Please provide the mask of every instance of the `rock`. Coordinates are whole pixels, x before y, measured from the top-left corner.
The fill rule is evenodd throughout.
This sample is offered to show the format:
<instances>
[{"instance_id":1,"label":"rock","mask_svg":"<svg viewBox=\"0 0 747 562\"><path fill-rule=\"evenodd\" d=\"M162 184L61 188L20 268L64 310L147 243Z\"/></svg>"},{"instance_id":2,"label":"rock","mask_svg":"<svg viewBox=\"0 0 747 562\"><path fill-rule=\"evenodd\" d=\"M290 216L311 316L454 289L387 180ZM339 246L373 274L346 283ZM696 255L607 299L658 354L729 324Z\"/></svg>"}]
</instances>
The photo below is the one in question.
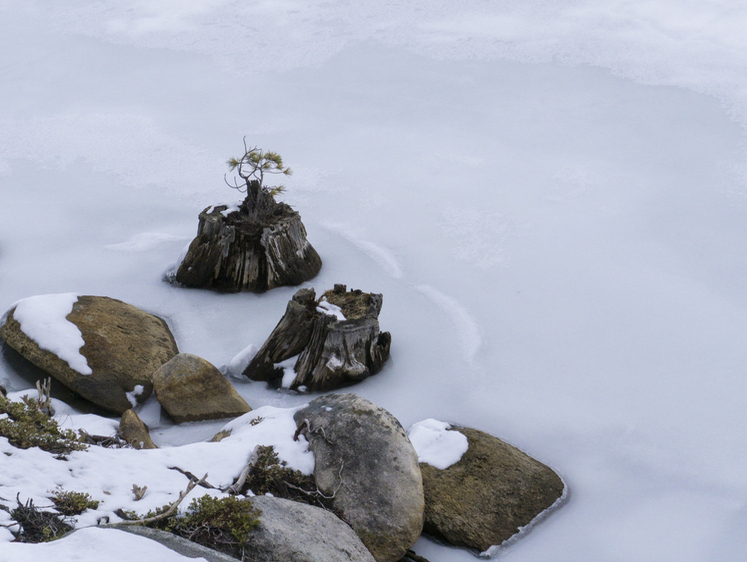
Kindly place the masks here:
<instances>
[{"instance_id":1,"label":"rock","mask_svg":"<svg viewBox=\"0 0 747 562\"><path fill-rule=\"evenodd\" d=\"M63 317L78 329L84 343L79 352L91 374L82 374L54 352L41 348L37 342L22 331L20 323L13 316L21 302L9 312L0 332L6 343L35 365L78 394L100 407L119 414L148 398L152 391L151 374L178 353L177 345L167 325L162 319L121 301L101 296L79 296L72 305L72 311ZM31 299L54 298L58 295L48 295Z\"/></svg>"},{"instance_id":2,"label":"rock","mask_svg":"<svg viewBox=\"0 0 747 562\"><path fill-rule=\"evenodd\" d=\"M210 440L210 442L219 442L228 437L232 434L232 430L230 429L223 429L214 435Z\"/></svg>"},{"instance_id":3,"label":"rock","mask_svg":"<svg viewBox=\"0 0 747 562\"><path fill-rule=\"evenodd\" d=\"M261 510L260 524L253 530L251 540L245 544L245 558L254 562L374 562L374 558L351 528L345 523L330 512L318 507L269 496L257 496L252 499L254 506Z\"/></svg>"},{"instance_id":4,"label":"rock","mask_svg":"<svg viewBox=\"0 0 747 562\"><path fill-rule=\"evenodd\" d=\"M564 493L564 483L554 471L516 448L484 432L467 428L453 428L468 437L468 448L459 461L443 470L424 463L420 464L425 494L425 533L451 544L477 550L481 552L508 539L555 503Z\"/></svg>"},{"instance_id":5,"label":"rock","mask_svg":"<svg viewBox=\"0 0 747 562\"><path fill-rule=\"evenodd\" d=\"M400 424L389 412L353 394L321 396L293 415L299 430L306 438L315 458L314 476L318 487L326 496L333 496L332 509L352 527L378 562L394 562L400 560L421 534L423 523L424 497L417 454Z\"/></svg>"},{"instance_id":6,"label":"rock","mask_svg":"<svg viewBox=\"0 0 747 562\"><path fill-rule=\"evenodd\" d=\"M336 389L362 380L380 371L389 355L391 337L388 332L380 332L378 318L383 300L382 294L366 293L359 290L347 291L345 285L335 285L334 290L325 292L316 302L314 289L302 289L297 292L287 306L285 314L262 347L250 362L243 374L253 380L264 380L275 386L280 386L284 371L275 366L279 363L298 355L294 368L295 376L287 386L293 390L319 391Z\"/></svg>"},{"instance_id":7,"label":"rock","mask_svg":"<svg viewBox=\"0 0 747 562\"><path fill-rule=\"evenodd\" d=\"M209 362L197 356L182 352L166 363L153 374L153 384L156 396L161 405L177 423L236 417L251 411L249 406L220 372Z\"/></svg>"},{"instance_id":8,"label":"rock","mask_svg":"<svg viewBox=\"0 0 747 562\"><path fill-rule=\"evenodd\" d=\"M157 447L149 435L149 429L146 424L142 421L134 410L130 409L124 412L119 423L119 433L122 439L131 445L136 449L155 449Z\"/></svg>"},{"instance_id":9,"label":"rock","mask_svg":"<svg viewBox=\"0 0 747 562\"><path fill-rule=\"evenodd\" d=\"M198 231L175 275L175 280L188 287L205 288L226 292L250 291L261 292L283 285L297 285L316 276L321 268L321 259L316 251L306 239L306 232L299 214L287 205L272 201L267 203L272 208L259 218L246 214L246 209L225 213L229 209L225 205L209 207L200 213Z\"/></svg>"},{"instance_id":10,"label":"rock","mask_svg":"<svg viewBox=\"0 0 747 562\"><path fill-rule=\"evenodd\" d=\"M158 529L151 528L138 525L132 525L110 524L103 527L136 534L157 542L167 547L171 550L190 558L203 559L209 562L236 562L236 558L201 545L169 532Z\"/></svg>"}]
</instances>

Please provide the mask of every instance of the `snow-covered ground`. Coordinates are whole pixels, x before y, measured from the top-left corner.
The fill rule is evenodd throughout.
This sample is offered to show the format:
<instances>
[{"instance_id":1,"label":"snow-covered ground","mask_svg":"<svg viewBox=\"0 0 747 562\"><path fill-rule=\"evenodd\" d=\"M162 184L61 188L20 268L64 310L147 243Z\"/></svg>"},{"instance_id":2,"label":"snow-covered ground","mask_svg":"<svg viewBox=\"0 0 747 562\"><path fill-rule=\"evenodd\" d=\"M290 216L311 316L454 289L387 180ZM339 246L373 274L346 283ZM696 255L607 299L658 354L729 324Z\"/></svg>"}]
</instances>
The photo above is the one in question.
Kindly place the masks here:
<instances>
[{"instance_id":1,"label":"snow-covered ground","mask_svg":"<svg viewBox=\"0 0 747 562\"><path fill-rule=\"evenodd\" d=\"M283 199L300 211L312 242L325 263L310 285L324 291L336 283L384 294L381 327L393 333L392 358L383 371L352 390L391 411L406 426L430 417L494 433L556 469L571 488L566 505L500 554L507 561L573 560L581 562L742 561L747 548L747 426L747 345L747 39L747 7L734 2L584 0L507 2L415 0L408 2L173 0L0 1L0 310L27 296L54 293L96 294L118 298L167 318L182 351L197 354L221 367L250 345L260 346L281 316L295 287L263 294L221 295L172 287L160 280L196 231L198 211L212 204L237 202L240 196L224 185L225 160L247 143L278 151L294 171ZM179 445L209 438L222 424L173 426L165 421L152 432L159 445ZM293 408L311 399L235 381L251 407ZM464 562L473 555L420 540L415 551L435 562ZM53 545L0 548L0 560L21 560L31 552L67 548ZM6 360L0 363L0 381L15 392L29 386ZM115 540L93 530L78 540L101 545Z\"/></svg>"}]
</instances>

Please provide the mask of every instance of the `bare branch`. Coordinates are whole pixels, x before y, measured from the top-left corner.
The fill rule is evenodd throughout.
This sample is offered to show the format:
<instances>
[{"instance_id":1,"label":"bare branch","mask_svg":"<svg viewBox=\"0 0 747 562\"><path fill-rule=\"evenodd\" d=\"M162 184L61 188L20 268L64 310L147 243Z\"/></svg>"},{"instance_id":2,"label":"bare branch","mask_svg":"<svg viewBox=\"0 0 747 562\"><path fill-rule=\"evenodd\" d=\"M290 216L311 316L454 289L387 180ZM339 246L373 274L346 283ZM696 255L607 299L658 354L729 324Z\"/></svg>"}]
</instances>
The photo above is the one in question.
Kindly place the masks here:
<instances>
[{"instance_id":1,"label":"bare branch","mask_svg":"<svg viewBox=\"0 0 747 562\"><path fill-rule=\"evenodd\" d=\"M251 188L251 183L256 181L260 190L264 190L272 195L280 192L283 186L264 186L265 174L275 174L292 175L292 169L284 166L282 158L278 153L271 151L264 151L255 146L250 148L243 137L244 154L239 158L230 158L227 162L230 170L235 172L246 184L245 188L238 185L235 178L232 185L224 176L224 180L231 187L247 193L248 198L253 191L256 196L256 190Z\"/></svg>"},{"instance_id":2,"label":"bare branch","mask_svg":"<svg viewBox=\"0 0 747 562\"><path fill-rule=\"evenodd\" d=\"M172 516L176 511L179 505L184 499L196 486L204 483L208 475L207 472L202 479L198 480L191 479L186 489L182 492L180 492L178 499L171 504L170 503L169 509L162 513L149 518L133 520L126 520L121 522L120 525L146 525Z\"/></svg>"},{"instance_id":3,"label":"bare branch","mask_svg":"<svg viewBox=\"0 0 747 562\"><path fill-rule=\"evenodd\" d=\"M38 397L37 404L40 411L47 413L50 417L54 415L54 411L51 404L51 377L50 377L40 382L38 379L36 382L36 386L38 393Z\"/></svg>"},{"instance_id":4,"label":"bare branch","mask_svg":"<svg viewBox=\"0 0 747 562\"><path fill-rule=\"evenodd\" d=\"M133 483L132 490L135 498L135 502L140 500L144 497L145 493L147 490L147 486L145 486L141 487Z\"/></svg>"},{"instance_id":5,"label":"bare branch","mask_svg":"<svg viewBox=\"0 0 747 562\"><path fill-rule=\"evenodd\" d=\"M221 489L222 492L233 494L238 494L243 487L249 474L259 460L259 453L260 445L256 445L247 464L234 484Z\"/></svg>"},{"instance_id":6,"label":"bare branch","mask_svg":"<svg viewBox=\"0 0 747 562\"><path fill-rule=\"evenodd\" d=\"M197 476L190 472L174 466L169 467L169 469L178 471L186 476L191 480L198 480ZM205 481L201 481L200 486L207 489L220 489Z\"/></svg>"}]
</instances>

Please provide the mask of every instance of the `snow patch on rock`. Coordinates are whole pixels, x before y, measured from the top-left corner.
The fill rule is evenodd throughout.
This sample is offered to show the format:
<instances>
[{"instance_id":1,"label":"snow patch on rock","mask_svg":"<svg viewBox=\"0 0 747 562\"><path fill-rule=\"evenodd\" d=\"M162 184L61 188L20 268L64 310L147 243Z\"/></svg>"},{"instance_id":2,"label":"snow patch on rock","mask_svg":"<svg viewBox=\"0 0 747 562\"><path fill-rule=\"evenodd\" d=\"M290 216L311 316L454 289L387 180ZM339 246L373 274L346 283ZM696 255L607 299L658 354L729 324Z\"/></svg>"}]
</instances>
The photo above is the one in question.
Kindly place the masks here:
<instances>
[{"instance_id":1,"label":"snow patch on rock","mask_svg":"<svg viewBox=\"0 0 747 562\"><path fill-rule=\"evenodd\" d=\"M468 449L468 441L466 436L457 431L450 430L450 424L433 419L426 419L411 426L407 433L418 455L420 463L426 463L439 469L443 470L458 462Z\"/></svg>"},{"instance_id":2,"label":"snow patch on rock","mask_svg":"<svg viewBox=\"0 0 747 562\"><path fill-rule=\"evenodd\" d=\"M26 298L15 303L14 319L19 322L22 331L43 349L50 351L69 364L72 369L83 375L92 375L92 370L89 366L85 357L80 353L80 348L85 344L82 334L76 325L66 319L71 312L80 295L73 293L40 295Z\"/></svg>"}]
</instances>

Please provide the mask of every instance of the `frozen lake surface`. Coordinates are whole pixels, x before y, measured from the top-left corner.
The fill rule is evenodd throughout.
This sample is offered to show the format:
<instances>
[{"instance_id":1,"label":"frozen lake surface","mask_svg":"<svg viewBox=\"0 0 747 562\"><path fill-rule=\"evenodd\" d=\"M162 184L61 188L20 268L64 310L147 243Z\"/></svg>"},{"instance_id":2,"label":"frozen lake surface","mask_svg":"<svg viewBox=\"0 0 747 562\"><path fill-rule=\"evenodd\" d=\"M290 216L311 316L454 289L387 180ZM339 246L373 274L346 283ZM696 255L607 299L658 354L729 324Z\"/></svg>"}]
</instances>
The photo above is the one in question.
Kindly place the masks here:
<instances>
[{"instance_id":1,"label":"frozen lake surface","mask_svg":"<svg viewBox=\"0 0 747 562\"><path fill-rule=\"evenodd\" d=\"M277 151L294 171L281 198L301 213L311 242L325 262L318 277L306 284L321 292L338 283L385 295L380 327L392 333L392 358L381 373L349 389L391 411L406 427L428 418L474 427L501 437L554 468L570 486L568 504L499 554L507 562L551 560L663 562L742 561L747 548L747 423L743 401L747 393L747 166L744 126L747 122L747 8L728 2L619 1L547 3L413 2L235 2L230 0L54 2L9 0L0 5L0 310L33 294L70 293L111 296L167 318L181 350L223 366L250 344L260 347L297 288L280 288L265 294L222 295L172 287L161 280L194 235L201 209L241 198L224 184L225 160L241 151L241 141ZM233 382L250 406L296 407L313 398L269 390L261 383ZM165 421L152 432L160 446L205 440L219 425L175 427ZM414 549L433 562L467 562L474 556L421 539ZM0 361L0 382L15 391L30 386L9 360ZM33 546L16 555L32 557Z\"/></svg>"}]
</instances>

